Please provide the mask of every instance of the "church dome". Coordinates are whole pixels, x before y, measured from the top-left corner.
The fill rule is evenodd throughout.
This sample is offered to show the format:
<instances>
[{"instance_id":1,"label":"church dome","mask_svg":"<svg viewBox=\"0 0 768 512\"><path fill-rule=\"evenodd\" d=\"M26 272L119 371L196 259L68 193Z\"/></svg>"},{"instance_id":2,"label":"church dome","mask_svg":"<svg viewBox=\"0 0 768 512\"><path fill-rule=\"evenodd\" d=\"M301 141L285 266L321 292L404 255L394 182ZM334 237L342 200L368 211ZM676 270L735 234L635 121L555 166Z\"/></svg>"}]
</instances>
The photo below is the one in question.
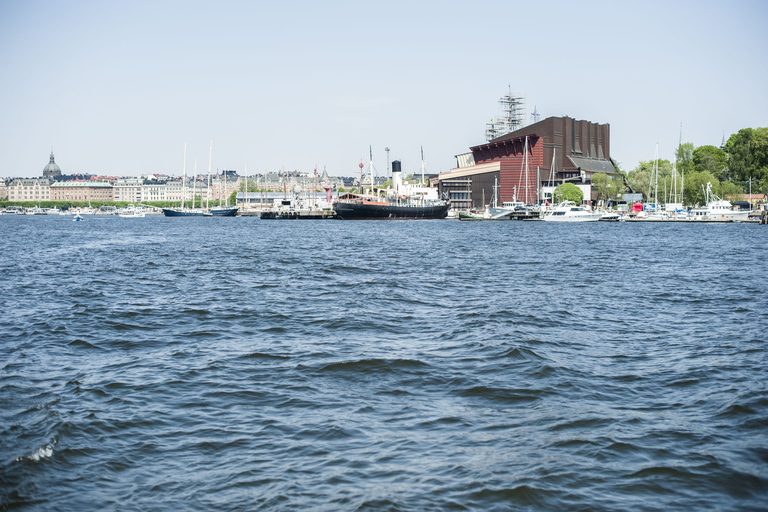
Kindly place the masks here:
<instances>
[{"instance_id":1,"label":"church dome","mask_svg":"<svg viewBox=\"0 0 768 512\"><path fill-rule=\"evenodd\" d=\"M61 176L61 170L54 160L54 155L52 150L50 157L49 165L46 165L43 171L43 177L56 176Z\"/></svg>"}]
</instances>

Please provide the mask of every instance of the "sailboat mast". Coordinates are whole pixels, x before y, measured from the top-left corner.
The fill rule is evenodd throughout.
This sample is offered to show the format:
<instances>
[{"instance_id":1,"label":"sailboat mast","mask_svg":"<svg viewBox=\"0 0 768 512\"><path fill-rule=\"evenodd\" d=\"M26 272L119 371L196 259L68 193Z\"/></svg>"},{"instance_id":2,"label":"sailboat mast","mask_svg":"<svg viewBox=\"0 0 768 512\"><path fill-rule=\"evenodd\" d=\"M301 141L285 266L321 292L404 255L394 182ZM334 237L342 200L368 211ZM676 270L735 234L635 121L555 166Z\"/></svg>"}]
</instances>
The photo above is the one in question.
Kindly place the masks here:
<instances>
[{"instance_id":1,"label":"sailboat mast","mask_svg":"<svg viewBox=\"0 0 768 512\"><path fill-rule=\"evenodd\" d=\"M184 207L185 192L186 170L186 144L185 142L184 151L184 159L183 170L182 187L181 208L183 211Z\"/></svg>"},{"instance_id":2,"label":"sailboat mast","mask_svg":"<svg viewBox=\"0 0 768 512\"><path fill-rule=\"evenodd\" d=\"M193 182L193 188L192 205L192 209L196 208L195 207L195 203L196 185L196 179L197 173L196 171L197 159L195 159L194 167Z\"/></svg>"},{"instance_id":3,"label":"sailboat mast","mask_svg":"<svg viewBox=\"0 0 768 512\"><path fill-rule=\"evenodd\" d=\"M655 210L658 210L658 142L656 146L654 165L655 169L655 195L654 200L655 206Z\"/></svg>"},{"instance_id":4,"label":"sailboat mast","mask_svg":"<svg viewBox=\"0 0 768 512\"><path fill-rule=\"evenodd\" d=\"M372 146L369 146L369 166L370 184L371 186L370 190L370 194L373 195L374 182L373 175L373 169L372 150Z\"/></svg>"},{"instance_id":5,"label":"sailboat mast","mask_svg":"<svg viewBox=\"0 0 768 512\"><path fill-rule=\"evenodd\" d=\"M422 185L425 185L425 164L423 152L423 146L421 146L421 177Z\"/></svg>"},{"instance_id":6,"label":"sailboat mast","mask_svg":"<svg viewBox=\"0 0 768 512\"><path fill-rule=\"evenodd\" d=\"M211 168L212 146L212 139L211 141L209 153L208 179L208 188L206 196L206 208L210 207L209 203L210 197L210 184L211 186L210 180Z\"/></svg>"},{"instance_id":7,"label":"sailboat mast","mask_svg":"<svg viewBox=\"0 0 768 512\"><path fill-rule=\"evenodd\" d=\"M529 187L528 164L528 135L525 139L524 152L525 176L525 200L526 204L530 204L529 197Z\"/></svg>"}]
</instances>

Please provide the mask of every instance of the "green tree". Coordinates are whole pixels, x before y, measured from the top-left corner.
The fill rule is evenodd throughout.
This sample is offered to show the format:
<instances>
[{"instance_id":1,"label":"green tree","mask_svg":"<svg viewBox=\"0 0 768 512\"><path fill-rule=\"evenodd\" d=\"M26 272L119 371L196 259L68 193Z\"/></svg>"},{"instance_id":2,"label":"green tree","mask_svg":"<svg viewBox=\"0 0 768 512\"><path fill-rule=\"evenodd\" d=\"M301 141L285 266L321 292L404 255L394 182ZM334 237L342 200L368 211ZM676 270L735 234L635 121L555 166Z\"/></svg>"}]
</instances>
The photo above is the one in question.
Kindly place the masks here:
<instances>
[{"instance_id":1,"label":"green tree","mask_svg":"<svg viewBox=\"0 0 768 512\"><path fill-rule=\"evenodd\" d=\"M555 203L558 203L562 201L572 201L577 204L581 204L583 198L583 194L582 190L572 183L565 183L556 187L553 194Z\"/></svg>"},{"instance_id":2,"label":"green tree","mask_svg":"<svg viewBox=\"0 0 768 512\"><path fill-rule=\"evenodd\" d=\"M752 190L764 191L768 185L768 128L744 128L735 134L731 135L726 143L725 150L728 156L729 179L746 187L748 180L752 180Z\"/></svg>"},{"instance_id":3,"label":"green tree","mask_svg":"<svg viewBox=\"0 0 768 512\"><path fill-rule=\"evenodd\" d=\"M593 173L591 180L592 187L596 189L598 200L612 199L619 200L626 190L623 174L615 175L608 175L604 173Z\"/></svg>"},{"instance_id":4,"label":"green tree","mask_svg":"<svg viewBox=\"0 0 768 512\"><path fill-rule=\"evenodd\" d=\"M646 201L655 197L657 181L653 171L654 165L654 160L640 161L637 167L626 175L630 186L635 193L642 193ZM668 160L657 160L658 176L658 184L663 194L663 184L665 178L670 178L673 174L673 164Z\"/></svg>"},{"instance_id":5,"label":"green tree","mask_svg":"<svg viewBox=\"0 0 768 512\"><path fill-rule=\"evenodd\" d=\"M715 194L722 198L726 198L726 196L735 196L744 194L743 186L739 184L728 181L721 181L716 189L712 190Z\"/></svg>"},{"instance_id":6,"label":"green tree","mask_svg":"<svg viewBox=\"0 0 768 512\"><path fill-rule=\"evenodd\" d=\"M609 176L604 173L593 173L591 177L591 184L592 188L596 191L598 200L601 201L608 197L609 184Z\"/></svg>"},{"instance_id":7,"label":"green tree","mask_svg":"<svg viewBox=\"0 0 768 512\"><path fill-rule=\"evenodd\" d=\"M676 149L675 154L677 165L677 169L681 172L687 173L693 169L694 161L694 145L690 141L682 144ZM660 172L660 179L662 176Z\"/></svg>"},{"instance_id":8,"label":"green tree","mask_svg":"<svg viewBox=\"0 0 768 512\"><path fill-rule=\"evenodd\" d=\"M725 151L717 147L709 145L697 147L693 152L693 170L700 172L709 172L722 181L728 178L728 164L727 155Z\"/></svg>"},{"instance_id":9,"label":"green tree","mask_svg":"<svg viewBox=\"0 0 768 512\"><path fill-rule=\"evenodd\" d=\"M707 171L698 172L693 171L685 175L684 196L684 205L706 204L705 191L708 182L712 184L713 190L718 190L720 183L714 175Z\"/></svg>"}]
</instances>

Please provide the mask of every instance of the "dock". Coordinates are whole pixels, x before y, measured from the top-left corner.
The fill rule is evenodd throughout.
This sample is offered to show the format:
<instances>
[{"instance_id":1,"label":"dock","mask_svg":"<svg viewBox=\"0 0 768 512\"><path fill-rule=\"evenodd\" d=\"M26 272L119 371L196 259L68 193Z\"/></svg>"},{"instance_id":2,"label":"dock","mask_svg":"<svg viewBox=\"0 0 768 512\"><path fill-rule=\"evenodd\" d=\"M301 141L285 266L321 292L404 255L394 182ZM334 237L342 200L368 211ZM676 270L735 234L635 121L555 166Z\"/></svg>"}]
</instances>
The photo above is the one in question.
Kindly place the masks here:
<instances>
[{"instance_id":1,"label":"dock","mask_svg":"<svg viewBox=\"0 0 768 512\"><path fill-rule=\"evenodd\" d=\"M260 218L269 220L273 219L280 220L314 220L337 219L336 211L328 209L318 210L313 210L309 209L305 210L279 210L275 211L265 210L260 213Z\"/></svg>"}]
</instances>

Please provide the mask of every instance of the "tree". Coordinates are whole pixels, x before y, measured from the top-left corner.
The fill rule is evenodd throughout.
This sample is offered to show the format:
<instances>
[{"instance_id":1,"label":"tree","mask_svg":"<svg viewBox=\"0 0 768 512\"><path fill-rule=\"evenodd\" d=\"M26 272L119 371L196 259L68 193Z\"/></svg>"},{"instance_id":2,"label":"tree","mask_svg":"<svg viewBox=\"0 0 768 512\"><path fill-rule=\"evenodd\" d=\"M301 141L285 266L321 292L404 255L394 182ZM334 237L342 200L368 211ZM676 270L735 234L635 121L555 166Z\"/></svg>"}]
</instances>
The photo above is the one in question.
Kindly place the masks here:
<instances>
[{"instance_id":1,"label":"tree","mask_svg":"<svg viewBox=\"0 0 768 512\"><path fill-rule=\"evenodd\" d=\"M592 186L597 192L597 196L598 200L603 200L608 199L619 200L626 190L623 175L608 175L604 173L593 173L591 179Z\"/></svg>"},{"instance_id":2,"label":"tree","mask_svg":"<svg viewBox=\"0 0 768 512\"><path fill-rule=\"evenodd\" d=\"M693 159L694 148L693 143L687 142L682 144L676 149L675 153L677 165L677 169L681 172L687 173L693 169L694 162ZM661 172L660 177L661 179Z\"/></svg>"},{"instance_id":3,"label":"tree","mask_svg":"<svg viewBox=\"0 0 768 512\"><path fill-rule=\"evenodd\" d=\"M635 169L627 174L627 181L635 193L642 193L646 202L655 196L656 176L652 176L654 165L654 160L648 161L640 161L638 165ZM670 178L673 174L673 167L671 162L667 160L657 160L658 172L658 179L663 191L663 183L665 178Z\"/></svg>"},{"instance_id":4,"label":"tree","mask_svg":"<svg viewBox=\"0 0 768 512\"><path fill-rule=\"evenodd\" d=\"M719 180L711 173L706 171L700 172L693 171L685 175L684 198L684 204L689 205L697 204L701 205L705 204L706 200L704 189L706 189L707 183L712 183L713 190L717 190L720 185Z\"/></svg>"},{"instance_id":5,"label":"tree","mask_svg":"<svg viewBox=\"0 0 768 512\"><path fill-rule=\"evenodd\" d=\"M583 194L582 190L572 183L565 183L555 188L554 193L554 200L557 204L562 201L572 201L577 204L581 204L583 198Z\"/></svg>"},{"instance_id":6,"label":"tree","mask_svg":"<svg viewBox=\"0 0 768 512\"><path fill-rule=\"evenodd\" d=\"M708 145L697 147L693 152L693 170L700 172L709 172L722 181L727 179L728 169L728 164L727 155L725 151L714 146Z\"/></svg>"},{"instance_id":7,"label":"tree","mask_svg":"<svg viewBox=\"0 0 768 512\"><path fill-rule=\"evenodd\" d=\"M764 191L768 183L768 128L744 128L735 134L731 135L725 146L725 150L728 155L729 179L745 186L751 178L753 190Z\"/></svg>"}]
</instances>

